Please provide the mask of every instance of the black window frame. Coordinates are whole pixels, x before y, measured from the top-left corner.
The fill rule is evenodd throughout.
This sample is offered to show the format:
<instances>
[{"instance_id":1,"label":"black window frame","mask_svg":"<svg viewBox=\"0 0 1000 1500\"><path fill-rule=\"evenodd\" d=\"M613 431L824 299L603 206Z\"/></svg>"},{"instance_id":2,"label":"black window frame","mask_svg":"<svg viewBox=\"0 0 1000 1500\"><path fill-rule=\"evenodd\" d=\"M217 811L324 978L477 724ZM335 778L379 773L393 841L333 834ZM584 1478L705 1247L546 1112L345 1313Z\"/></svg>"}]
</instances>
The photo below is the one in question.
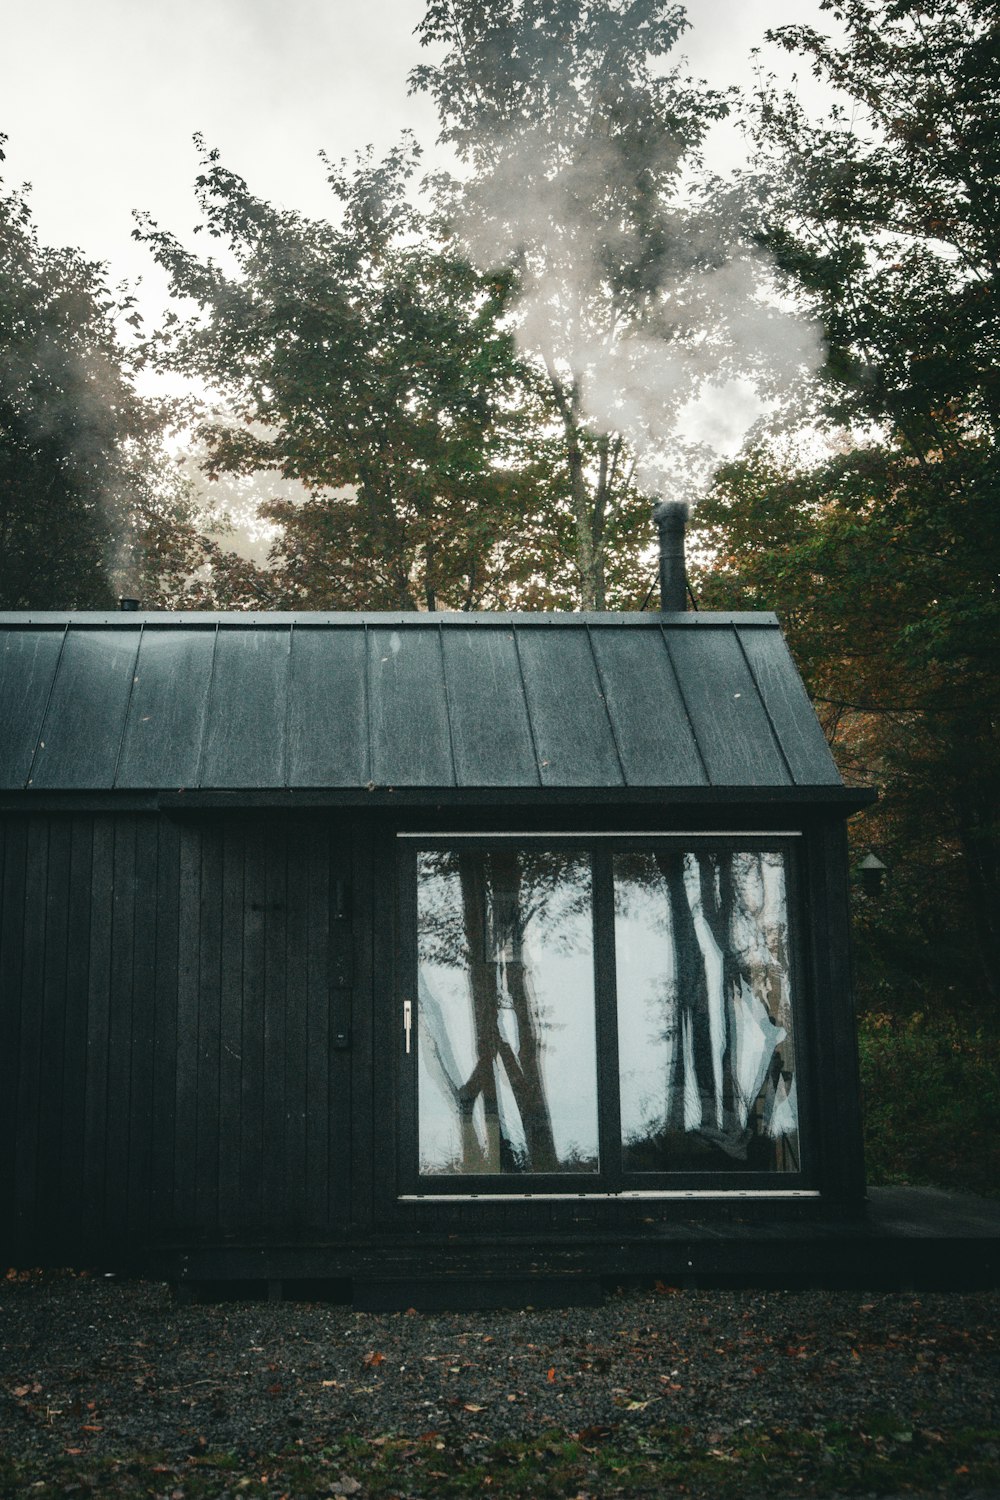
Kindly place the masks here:
<instances>
[{"instance_id":1,"label":"black window frame","mask_svg":"<svg viewBox=\"0 0 1000 1500\"><path fill-rule=\"evenodd\" d=\"M407 1055L402 1025L396 1073L398 1197L401 1201L453 1200L640 1199L818 1196L811 1070L811 1009L806 989L808 966L805 960L806 905L803 892L803 836L801 831L629 831L545 832L524 830L515 832L468 831L448 833L397 831L398 982L396 988L397 1016L409 1000L412 1018L410 1051ZM599 1162L598 1172L420 1175L418 1159L417 856L426 851L509 849L512 844L524 849L588 852L591 862ZM693 853L774 852L783 856L793 1014L792 1043L797 1091L799 1171L673 1169L662 1172L628 1171L622 1164L613 863L614 855L665 848Z\"/></svg>"}]
</instances>

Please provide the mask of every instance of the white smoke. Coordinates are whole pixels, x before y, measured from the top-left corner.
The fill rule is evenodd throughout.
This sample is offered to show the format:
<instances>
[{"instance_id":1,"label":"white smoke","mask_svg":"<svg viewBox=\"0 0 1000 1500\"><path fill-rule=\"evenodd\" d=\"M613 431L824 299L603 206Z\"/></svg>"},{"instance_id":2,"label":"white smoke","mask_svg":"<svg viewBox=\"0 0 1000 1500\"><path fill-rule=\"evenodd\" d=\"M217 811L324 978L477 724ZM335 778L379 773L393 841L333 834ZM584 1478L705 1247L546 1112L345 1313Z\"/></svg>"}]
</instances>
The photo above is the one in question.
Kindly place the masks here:
<instances>
[{"instance_id":1,"label":"white smoke","mask_svg":"<svg viewBox=\"0 0 1000 1500\"><path fill-rule=\"evenodd\" d=\"M636 459L635 481L648 493L662 493L680 484L689 500L705 489L719 461L737 452L750 428L766 413L791 402L824 359L820 327L782 305L773 264L729 227L721 199L698 202L693 194L664 206L654 227L657 243L654 255L615 219L614 200L622 165L612 142L586 143L582 158L578 133L549 120L544 128L526 129L491 149L492 168L467 187L457 225L466 253L482 271L515 264L521 287L514 309L515 335L523 356L544 361L548 374L577 395L580 419L595 432L623 435ZM616 269L642 263L644 280L640 292L622 295L615 285Z\"/></svg>"}]
</instances>

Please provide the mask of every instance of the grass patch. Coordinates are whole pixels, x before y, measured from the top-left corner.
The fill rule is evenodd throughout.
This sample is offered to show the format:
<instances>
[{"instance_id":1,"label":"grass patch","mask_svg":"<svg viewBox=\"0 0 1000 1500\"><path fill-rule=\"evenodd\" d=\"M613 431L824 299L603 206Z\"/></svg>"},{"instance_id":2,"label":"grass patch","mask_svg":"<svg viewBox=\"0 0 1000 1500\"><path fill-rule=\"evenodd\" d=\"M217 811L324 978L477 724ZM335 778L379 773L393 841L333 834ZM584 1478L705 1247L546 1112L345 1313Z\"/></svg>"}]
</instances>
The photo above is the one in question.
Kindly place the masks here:
<instances>
[{"instance_id":1,"label":"grass patch","mask_svg":"<svg viewBox=\"0 0 1000 1500\"><path fill-rule=\"evenodd\" d=\"M68 1455L51 1461L0 1459L0 1493L5 1499L30 1495L42 1500L98 1494L128 1500L152 1496L175 1500L235 1500L239 1496L286 1496L291 1500L343 1495L392 1500L478 1495L520 1500L529 1497L670 1495L682 1489L687 1496L733 1500L791 1490L801 1495L834 1496L848 1489L886 1495L906 1490L956 1494L1000 1488L1000 1431L966 1430L943 1432L908 1426L897 1416L875 1415L859 1427L835 1423L820 1429L747 1428L738 1435L701 1443L685 1428L669 1427L574 1434L550 1430L534 1438L502 1441L429 1432L416 1438L390 1436L327 1445L310 1452L296 1445L274 1459L248 1461L233 1454L212 1454L174 1463L159 1455L99 1459Z\"/></svg>"},{"instance_id":2,"label":"grass patch","mask_svg":"<svg viewBox=\"0 0 1000 1500\"><path fill-rule=\"evenodd\" d=\"M993 1196L1000 1194L1000 1038L963 1027L949 1015L931 1017L921 1012L902 1019L881 1013L867 1013L859 1020L859 1052L865 1109L865 1145L869 1181L874 1184L908 1184L958 1188Z\"/></svg>"}]
</instances>

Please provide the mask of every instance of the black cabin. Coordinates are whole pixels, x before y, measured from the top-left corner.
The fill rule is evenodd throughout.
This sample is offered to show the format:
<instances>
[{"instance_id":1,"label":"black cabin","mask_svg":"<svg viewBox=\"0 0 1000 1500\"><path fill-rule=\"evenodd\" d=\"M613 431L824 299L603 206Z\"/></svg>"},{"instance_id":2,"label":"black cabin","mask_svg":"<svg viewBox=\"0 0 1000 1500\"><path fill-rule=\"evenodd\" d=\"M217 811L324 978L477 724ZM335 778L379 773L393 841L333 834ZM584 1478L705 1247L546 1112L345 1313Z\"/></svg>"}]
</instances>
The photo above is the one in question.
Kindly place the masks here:
<instances>
[{"instance_id":1,"label":"black cabin","mask_svg":"<svg viewBox=\"0 0 1000 1500\"><path fill-rule=\"evenodd\" d=\"M0 616L0 1253L8 1264L111 1261L195 1277L342 1278L381 1288L448 1268L469 1278L665 1268L695 1224L723 1225L738 1260L740 1227L859 1213L864 1191L849 962L845 817L871 797L843 786L773 615L669 613L624 615L50 614Z\"/></svg>"}]
</instances>

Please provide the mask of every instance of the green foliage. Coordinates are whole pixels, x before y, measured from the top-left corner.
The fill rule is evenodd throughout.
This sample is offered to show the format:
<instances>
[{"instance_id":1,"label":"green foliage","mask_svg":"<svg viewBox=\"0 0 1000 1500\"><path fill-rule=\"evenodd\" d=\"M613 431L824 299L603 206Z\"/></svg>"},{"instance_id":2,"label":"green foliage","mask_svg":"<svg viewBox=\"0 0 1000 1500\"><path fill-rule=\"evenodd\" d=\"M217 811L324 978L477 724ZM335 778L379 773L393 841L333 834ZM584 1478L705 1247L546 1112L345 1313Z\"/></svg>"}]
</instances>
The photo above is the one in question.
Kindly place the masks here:
<instances>
[{"instance_id":1,"label":"green foliage","mask_svg":"<svg viewBox=\"0 0 1000 1500\"><path fill-rule=\"evenodd\" d=\"M531 398L499 320L509 288L503 276L484 277L435 248L428 223L405 196L418 154L402 147L380 164L364 157L353 170L329 166L329 180L339 211L339 223L312 221L262 202L209 151L197 186L205 231L224 243L236 270L228 275L211 259L199 261L172 236L147 223L138 231L170 274L173 294L196 302L198 313L161 331L155 353L161 364L200 378L225 399L225 416L203 424L210 473L273 474L302 486L302 500L273 499L261 513L279 527L268 571L243 570L242 583L273 606L322 608L469 607L496 602L519 571L512 540L517 516L530 557L531 519L525 497L526 477L513 466Z\"/></svg>"},{"instance_id":2,"label":"green foliage","mask_svg":"<svg viewBox=\"0 0 1000 1500\"><path fill-rule=\"evenodd\" d=\"M639 555L648 541L648 477L635 463L658 450L678 410L711 362L706 351L727 338L703 279L727 263L733 237L714 204L697 204L684 189L707 131L729 109L725 96L684 78L664 62L687 23L681 7L658 0L509 0L486 6L475 0L433 1L416 31L422 43L445 48L441 61L414 69L410 86L428 91L438 107L442 139L455 147L466 175L438 180L440 202L450 235L481 266L502 266L513 281L510 321L540 397L538 438L549 455L549 477L541 490L551 522L566 535L575 569L575 595L584 608L634 607ZM700 366L679 366L670 356L698 341Z\"/></svg>"},{"instance_id":3,"label":"green foliage","mask_svg":"<svg viewBox=\"0 0 1000 1500\"><path fill-rule=\"evenodd\" d=\"M851 826L857 858L873 847L891 870L884 900L858 903L859 977L863 1005L907 1011L939 1003L984 1015L996 994L997 828L1000 782L996 735L1000 703L991 642L997 635L995 461L991 452L965 453L963 489L949 505L926 506L921 470L904 446L887 443L849 449L809 468L762 448L722 472L713 494L696 511L697 536L716 554L713 565L694 574L702 607L777 609L842 771L854 784L877 784L880 803Z\"/></svg>"},{"instance_id":4,"label":"green foliage","mask_svg":"<svg viewBox=\"0 0 1000 1500\"><path fill-rule=\"evenodd\" d=\"M14 191L0 195L0 608L106 606L112 599L108 560L123 481L122 444L130 437L127 390L121 372L120 351L112 324L112 301L100 269L72 250L48 250L39 245L25 194Z\"/></svg>"},{"instance_id":5,"label":"green foliage","mask_svg":"<svg viewBox=\"0 0 1000 1500\"><path fill-rule=\"evenodd\" d=\"M24 191L0 192L0 609L108 608L121 593L157 598L164 585L164 567L177 566L178 547L187 548L183 571L188 572L201 561L190 501L161 445L168 415L162 405L139 396L135 387L137 352L126 343L121 330L139 325L133 298L108 287L105 268L72 248L51 249L40 244Z\"/></svg>"},{"instance_id":6,"label":"green foliage","mask_svg":"<svg viewBox=\"0 0 1000 1500\"><path fill-rule=\"evenodd\" d=\"M756 103L757 176L745 184L760 230L803 308L822 319L829 354L814 411L830 433L828 452L809 461L764 443L724 470L698 517L703 539L718 551L718 565L700 581L705 604L778 608L841 764L850 779L879 785L881 805L854 830L860 852L873 846L891 869L890 895L878 910L863 907L861 984L864 1003L904 1013L936 1001L983 1015L1000 994L1000 676L996 673L1000 562L996 309L1000 263L997 208L1000 143L994 100L999 29L994 8L975 0L940 0L930 8L890 0L851 0L836 9L846 34L840 46L807 27L785 28L775 36L842 92L845 100L823 124L810 121L794 97L765 90Z\"/></svg>"},{"instance_id":7,"label":"green foliage","mask_svg":"<svg viewBox=\"0 0 1000 1500\"><path fill-rule=\"evenodd\" d=\"M655 330L651 316L666 278L718 265L717 224L692 235L674 197L709 125L727 109L721 97L658 67L684 25L680 7L654 0L624 6L615 0L540 6L430 5L417 33L447 49L440 64L415 69L411 85L429 90L440 109L443 135L475 169L463 183L440 181L433 215L413 205L419 150L407 140L379 164L368 155L351 167L326 163L335 206L331 222L311 221L263 202L212 152L204 152L197 188L203 231L225 248L227 271L147 221L136 231L170 275L173 294L197 305L194 317L171 316L151 350L158 363L204 382L224 410L202 426L210 474L273 476L302 486L298 498L272 497L260 513L277 530L266 570L217 555L210 571L237 603L292 607L567 607L635 604L637 562L648 541L648 502L635 482L634 452L613 423L594 423L584 409L585 374L550 346L515 349L526 285L540 258L562 280L544 318L601 342L617 336L624 321L663 341L692 322L692 309ZM516 219L531 204L539 233L531 248L495 197L500 186ZM552 265L537 237L559 243ZM457 218L481 237L477 254Z\"/></svg>"},{"instance_id":8,"label":"green foliage","mask_svg":"<svg viewBox=\"0 0 1000 1500\"><path fill-rule=\"evenodd\" d=\"M845 98L825 123L810 122L794 95L765 91L757 104L754 125L766 204L764 230L768 243L823 318L828 340L831 414L841 422L893 422L916 455L953 451L965 434L996 434L1000 397L997 290L1000 267L1000 123L994 103L1000 27L992 0L936 0L930 7L899 0L825 0L821 7L839 17L847 37L841 46L807 25L780 28L773 39L809 60L813 71Z\"/></svg>"},{"instance_id":9,"label":"green foliage","mask_svg":"<svg viewBox=\"0 0 1000 1500\"><path fill-rule=\"evenodd\" d=\"M938 1014L918 1012L901 1021L886 1013L862 1014L859 1029L859 1052L865 1108L865 1152L870 1183L907 1183L965 1190L996 1196L1000 1191L1000 1038L973 1028L942 1011Z\"/></svg>"},{"instance_id":10,"label":"green foliage","mask_svg":"<svg viewBox=\"0 0 1000 1500\"><path fill-rule=\"evenodd\" d=\"M151 1494L179 1493L193 1500L222 1500L235 1494L252 1497L285 1493L300 1498L355 1494L393 1500L403 1496L565 1496L578 1494L641 1496L680 1493L705 1500L747 1500L783 1492L833 1497L845 1494L952 1493L957 1473L970 1492L982 1493L1000 1481L996 1452L1000 1433L993 1429L942 1430L912 1426L899 1413L874 1411L856 1423L832 1422L809 1428L749 1425L736 1435L701 1440L685 1427L662 1425L580 1435L580 1441L557 1429L522 1438L480 1440L468 1453L463 1442L431 1432L415 1437L394 1434L332 1442L319 1453L292 1448L252 1463L227 1453L210 1453L179 1464L154 1453L101 1459L84 1456L14 1460L0 1456L0 1497L30 1494L49 1500L82 1490L130 1500Z\"/></svg>"}]
</instances>

